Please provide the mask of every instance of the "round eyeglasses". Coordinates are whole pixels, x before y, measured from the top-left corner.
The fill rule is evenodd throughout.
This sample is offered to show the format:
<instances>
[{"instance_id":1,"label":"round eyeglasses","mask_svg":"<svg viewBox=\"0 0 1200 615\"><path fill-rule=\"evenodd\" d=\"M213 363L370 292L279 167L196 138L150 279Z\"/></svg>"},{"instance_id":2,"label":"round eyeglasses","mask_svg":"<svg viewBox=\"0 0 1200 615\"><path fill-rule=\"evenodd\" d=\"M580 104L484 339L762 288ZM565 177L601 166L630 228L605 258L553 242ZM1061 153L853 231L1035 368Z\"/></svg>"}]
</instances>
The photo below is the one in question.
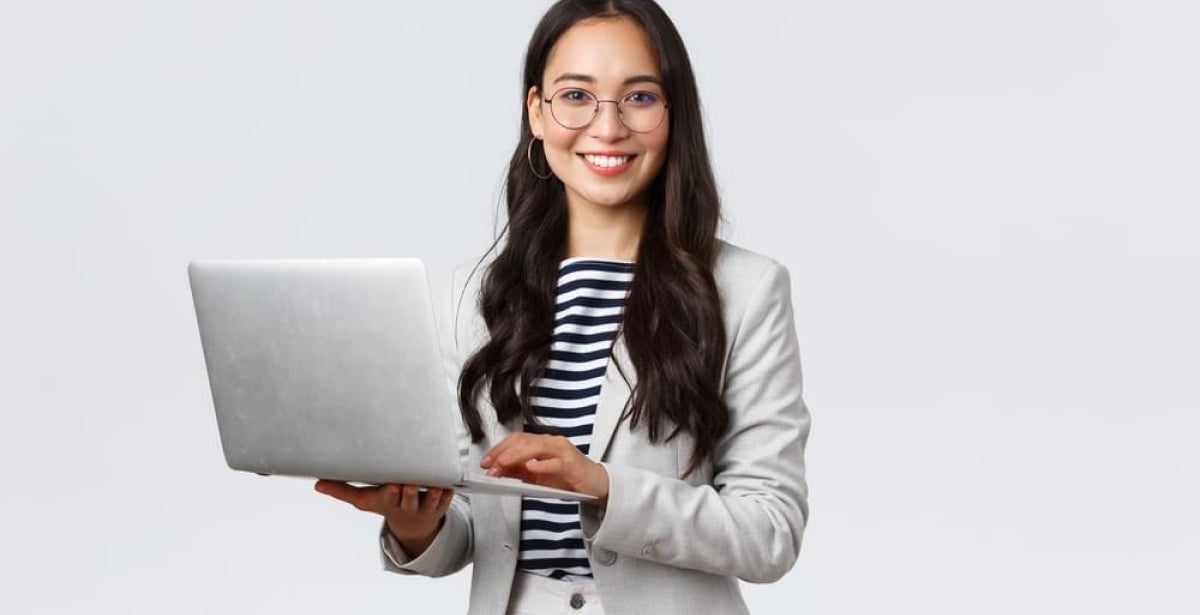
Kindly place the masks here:
<instances>
[{"instance_id":1,"label":"round eyeglasses","mask_svg":"<svg viewBox=\"0 0 1200 615\"><path fill-rule=\"evenodd\" d=\"M618 116L623 125L632 132L643 133L655 130L662 122L669 106L660 95L646 91L635 91L627 94L619 100L600 100L590 91L580 88L565 88L557 91L549 98L542 101L549 104L552 117L563 127L572 130L580 129L589 125L599 113L600 103L614 103L617 107Z\"/></svg>"}]
</instances>

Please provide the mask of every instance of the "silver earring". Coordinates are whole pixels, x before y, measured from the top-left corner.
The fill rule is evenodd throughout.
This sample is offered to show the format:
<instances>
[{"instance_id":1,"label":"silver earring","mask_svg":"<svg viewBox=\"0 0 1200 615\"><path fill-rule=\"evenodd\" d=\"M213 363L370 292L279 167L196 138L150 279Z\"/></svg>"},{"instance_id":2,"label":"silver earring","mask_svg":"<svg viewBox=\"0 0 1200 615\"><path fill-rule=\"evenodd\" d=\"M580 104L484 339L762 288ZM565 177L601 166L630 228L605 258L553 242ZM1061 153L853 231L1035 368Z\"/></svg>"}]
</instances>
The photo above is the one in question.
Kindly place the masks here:
<instances>
[{"instance_id":1,"label":"silver earring","mask_svg":"<svg viewBox=\"0 0 1200 615\"><path fill-rule=\"evenodd\" d=\"M532 159L532 146L534 142L538 140L535 136L529 142L527 149L527 159L532 172L538 179L547 180L553 176L553 172L552 170L544 176L538 173Z\"/></svg>"}]
</instances>

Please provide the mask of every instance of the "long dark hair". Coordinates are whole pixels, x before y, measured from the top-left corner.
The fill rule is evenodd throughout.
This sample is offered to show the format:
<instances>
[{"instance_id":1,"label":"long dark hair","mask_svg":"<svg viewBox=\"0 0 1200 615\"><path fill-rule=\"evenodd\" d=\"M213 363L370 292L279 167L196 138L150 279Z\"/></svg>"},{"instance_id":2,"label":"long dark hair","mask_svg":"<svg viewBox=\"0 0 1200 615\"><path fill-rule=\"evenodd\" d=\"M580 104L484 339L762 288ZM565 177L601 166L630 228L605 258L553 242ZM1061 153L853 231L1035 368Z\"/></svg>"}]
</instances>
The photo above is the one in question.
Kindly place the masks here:
<instances>
[{"instance_id":1,"label":"long dark hair","mask_svg":"<svg viewBox=\"0 0 1200 615\"><path fill-rule=\"evenodd\" d=\"M720 214L719 198L707 153L696 83L684 43L669 17L653 0L560 0L545 13L530 39L525 59L522 94L535 86L540 94L545 67L553 46L570 27L586 18L627 16L642 26L658 59L669 110L669 135L664 167L649 187L649 204L619 335L623 335L638 380L623 415L634 429L644 420L650 442L669 441L681 431L691 435L695 443L687 474L712 455L717 441L729 425L729 411L719 392L726 338L713 271ZM491 339L464 364L459 383L459 400L464 420L476 443L484 436L477 398L486 389L502 424L519 417L527 423L537 423L530 401L532 386L548 363L554 326L557 275L566 236L568 214L563 184L558 178L540 179L534 175L526 156L532 135L523 95L521 133L506 174L507 241L482 278L479 307Z\"/></svg>"}]
</instances>

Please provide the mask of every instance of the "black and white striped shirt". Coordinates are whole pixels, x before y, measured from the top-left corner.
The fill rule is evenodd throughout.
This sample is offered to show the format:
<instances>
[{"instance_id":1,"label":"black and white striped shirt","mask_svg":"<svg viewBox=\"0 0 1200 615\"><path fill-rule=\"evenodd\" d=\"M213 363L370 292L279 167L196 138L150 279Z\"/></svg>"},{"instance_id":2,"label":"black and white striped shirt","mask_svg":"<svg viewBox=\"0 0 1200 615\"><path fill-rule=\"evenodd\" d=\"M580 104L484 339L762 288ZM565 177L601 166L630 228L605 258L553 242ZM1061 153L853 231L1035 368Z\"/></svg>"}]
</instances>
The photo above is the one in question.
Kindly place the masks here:
<instances>
[{"instance_id":1,"label":"black and white striped shirt","mask_svg":"<svg viewBox=\"0 0 1200 615\"><path fill-rule=\"evenodd\" d=\"M541 425L525 424L526 432L559 434L568 437L583 454L589 451L597 402L633 273L632 261L590 258L570 258L561 262L558 279L555 324L549 364L541 377L533 384L531 402ZM578 503L557 499L524 497L522 507L519 569L552 578L593 577L582 539Z\"/></svg>"}]
</instances>

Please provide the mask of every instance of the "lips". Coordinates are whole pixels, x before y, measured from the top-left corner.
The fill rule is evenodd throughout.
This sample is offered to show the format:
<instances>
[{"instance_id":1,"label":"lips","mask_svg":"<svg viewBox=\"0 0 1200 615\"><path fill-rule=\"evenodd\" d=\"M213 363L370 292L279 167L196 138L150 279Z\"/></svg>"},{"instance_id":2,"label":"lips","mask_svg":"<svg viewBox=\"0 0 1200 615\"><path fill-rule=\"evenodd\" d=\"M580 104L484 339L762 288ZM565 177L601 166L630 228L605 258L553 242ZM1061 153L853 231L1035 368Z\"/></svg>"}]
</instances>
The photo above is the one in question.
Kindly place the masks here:
<instances>
[{"instance_id":1,"label":"lips","mask_svg":"<svg viewBox=\"0 0 1200 615\"><path fill-rule=\"evenodd\" d=\"M636 155L619 153L620 152L606 152L602 153L584 153L578 155L589 169L598 174L606 176L611 176L619 174L629 168Z\"/></svg>"}]
</instances>

